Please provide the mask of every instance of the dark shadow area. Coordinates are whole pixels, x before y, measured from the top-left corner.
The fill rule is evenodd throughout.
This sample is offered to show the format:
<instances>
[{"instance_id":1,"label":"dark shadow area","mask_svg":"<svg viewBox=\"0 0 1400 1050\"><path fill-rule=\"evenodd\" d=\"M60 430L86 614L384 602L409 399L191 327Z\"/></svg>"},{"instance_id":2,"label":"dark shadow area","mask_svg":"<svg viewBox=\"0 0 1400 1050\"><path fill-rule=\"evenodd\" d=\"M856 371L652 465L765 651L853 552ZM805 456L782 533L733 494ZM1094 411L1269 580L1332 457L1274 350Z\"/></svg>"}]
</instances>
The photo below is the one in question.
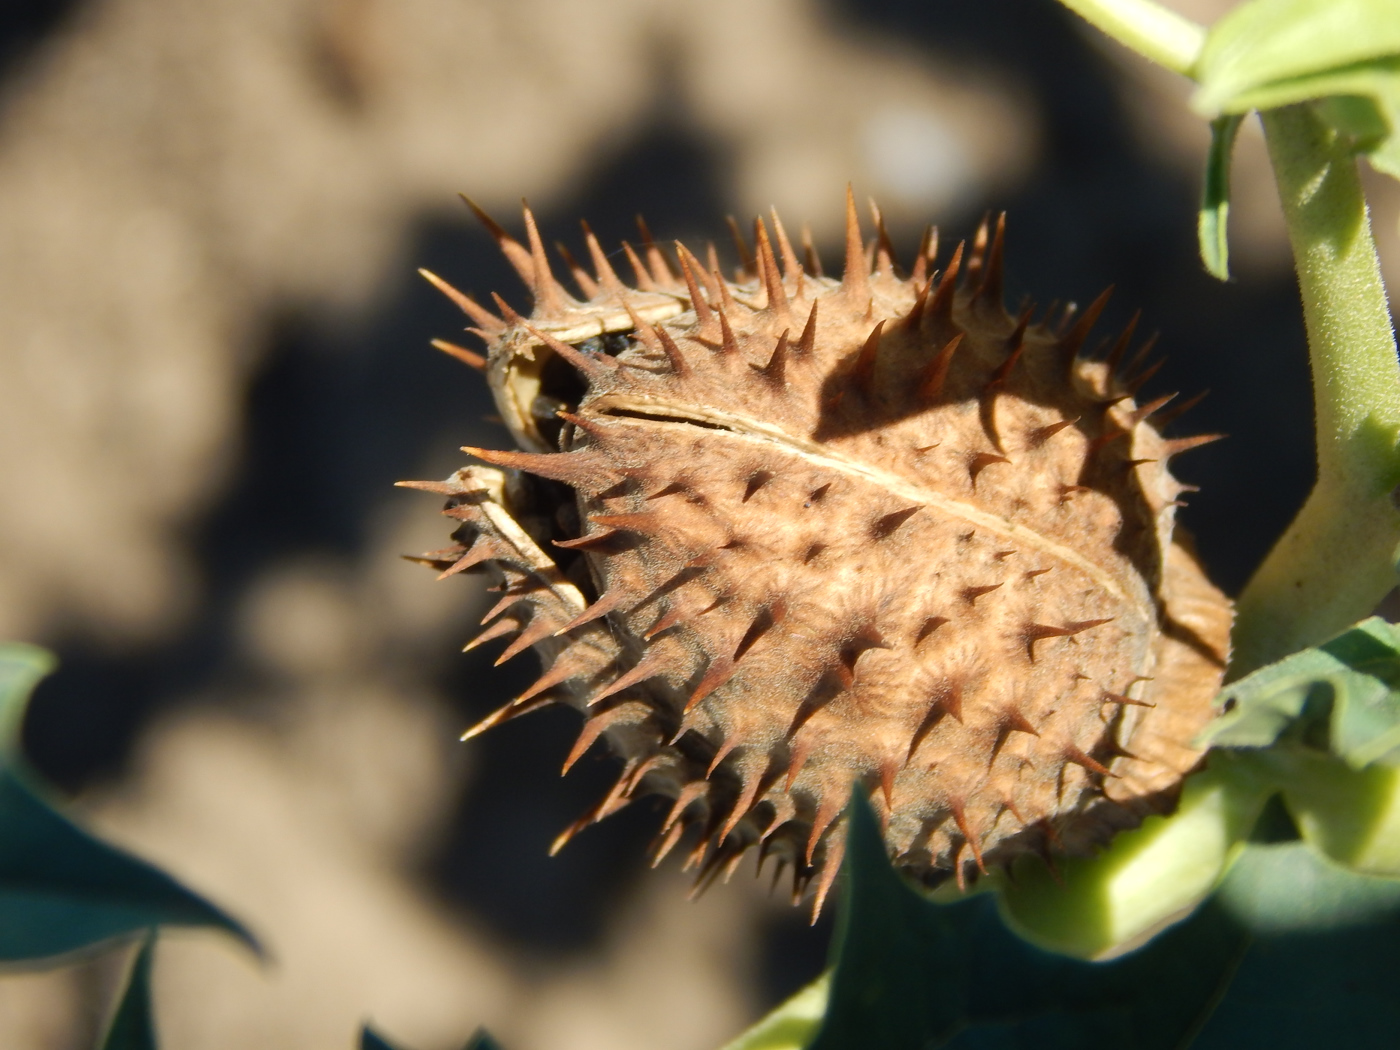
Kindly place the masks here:
<instances>
[{"instance_id":1,"label":"dark shadow area","mask_svg":"<svg viewBox=\"0 0 1400 1050\"><path fill-rule=\"evenodd\" d=\"M60 27L69 16L81 7L82 0L7 0L0 8L0 78L8 75L49 34Z\"/></svg>"}]
</instances>

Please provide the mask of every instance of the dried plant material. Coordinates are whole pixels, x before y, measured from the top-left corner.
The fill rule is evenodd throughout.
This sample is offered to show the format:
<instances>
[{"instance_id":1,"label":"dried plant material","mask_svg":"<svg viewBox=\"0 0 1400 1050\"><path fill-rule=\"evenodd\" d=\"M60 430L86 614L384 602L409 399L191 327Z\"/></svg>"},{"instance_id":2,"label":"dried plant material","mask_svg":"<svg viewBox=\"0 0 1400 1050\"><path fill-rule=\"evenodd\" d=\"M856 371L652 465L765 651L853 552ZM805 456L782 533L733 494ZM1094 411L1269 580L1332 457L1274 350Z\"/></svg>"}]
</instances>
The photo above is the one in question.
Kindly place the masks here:
<instances>
[{"instance_id":1,"label":"dried plant material","mask_svg":"<svg viewBox=\"0 0 1400 1050\"><path fill-rule=\"evenodd\" d=\"M1079 356L1108 293L1077 315L1073 308L1009 316L1002 303L1004 223L986 224L937 270L937 234L930 231L908 277L898 271L883 225L867 245L850 199L844 276L837 281L800 262L780 221L757 221L736 282L680 245L668 256L643 229L639 248L625 246L633 283L621 280L590 233L580 301L557 282L528 209L526 245L481 216L535 298L528 320L497 299L498 313L450 290L488 347L487 379L521 451L467 450L491 467L467 467L443 483L413 483L448 496L446 514L462 522L454 546L422 557L442 573L490 571L502 595L481 638L512 637L503 659L533 645L545 662L542 679L467 735L552 702L574 705L587 719L567 767L602 736L625 761L617 785L557 843L644 793L675 800L658 836L657 859L684 841L699 884L733 869L750 846L792 871L795 897L813 886L818 910L838 867L844 835L839 817L854 783L870 788L894 862L929 882L970 878L1025 851L1084 853L1149 812L1171 809L1225 666L1231 610L1172 532L1179 493L1166 461L1204 439L1166 440L1149 420L1169 398L1138 406L1132 395L1151 369L1121 377L1132 325L1101 362Z\"/></svg>"}]
</instances>

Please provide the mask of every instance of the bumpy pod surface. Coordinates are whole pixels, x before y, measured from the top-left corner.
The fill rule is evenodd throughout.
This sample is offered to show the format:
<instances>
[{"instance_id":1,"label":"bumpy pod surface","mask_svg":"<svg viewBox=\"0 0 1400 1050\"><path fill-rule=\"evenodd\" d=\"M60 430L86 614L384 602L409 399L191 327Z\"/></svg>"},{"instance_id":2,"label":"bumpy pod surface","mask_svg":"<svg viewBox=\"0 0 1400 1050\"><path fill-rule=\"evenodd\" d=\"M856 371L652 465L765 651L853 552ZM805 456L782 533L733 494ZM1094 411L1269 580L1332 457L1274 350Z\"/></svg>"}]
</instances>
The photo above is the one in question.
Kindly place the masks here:
<instances>
[{"instance_id":1,"label":"bumpy pod surface","mask_svg":"<svg viewBox=\"0 0 1400 1050\"><path fill-rule=\"evenodd\" d=\"M625 761L616 787L559 840L646 793L675 800L658 836L657 859L686 837L699 882L733 869L750 845L792 870L796 897L813 884L819 909L843 851L840 815L854 784L870 789L894 862L932 884L952 874L961 882L1024 851L1084 853L1149 813L1166 811L1201 754L1191 742L1208 717L1227 657L1230 607L1172 531L1181 486L1166 469L1169 458L1208 439L1166 439L1149 420L1168 398L1139 406L1132 395L1145 377L1119 377L1132 326L1099 361L1079 355L1108 294L1083 311L1008 314L1002 304L1002 222L936 269L937 233L926 237L909 277L898 273L884 230L867 246L850 199L844 278L824 278L809 244L803 266L774 214L772 239L761 220L732 282L678 244L672 261L644 233L642 254L625 245L636 279L624 285L589 232L593 274L568 260L583 298L571 297L555 279L528 209L528 249L481 216L535 297L528 320L497 299L500 317L428 274L473 320L489 356L439 344L486 371L496 402L521 451L467 450L486 463L422 487L447 494L457 545L421 557L444 573L490 571L502 596L478 641L513 635L504 659L533 645L545 663L540 681L467 735L554 701L575 705L587 719L566 767L602 736Z\"/></svg>"}]
</instances>

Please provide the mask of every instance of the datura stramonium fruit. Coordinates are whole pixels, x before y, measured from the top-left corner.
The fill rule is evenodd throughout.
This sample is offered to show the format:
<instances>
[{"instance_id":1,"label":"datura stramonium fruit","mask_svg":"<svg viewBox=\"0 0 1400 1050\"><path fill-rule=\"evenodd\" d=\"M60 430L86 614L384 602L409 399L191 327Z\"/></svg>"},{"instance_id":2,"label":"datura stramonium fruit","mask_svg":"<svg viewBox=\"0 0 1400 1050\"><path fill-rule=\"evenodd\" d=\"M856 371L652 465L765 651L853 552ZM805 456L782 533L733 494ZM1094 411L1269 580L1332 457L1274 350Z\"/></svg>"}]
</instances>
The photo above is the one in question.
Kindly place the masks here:
<instances>
[{"instance_id":1,"label":"datura stramonium fruit","mask_svg":"<svg viewBox=\"0 0 1400 1050\"><path fill-rule=\"evenodd\" d=\"M819 910L843 854L842 812L854 785L870 791L893 863L931 886L953 875L960 884L1025 852L1083 855L1150 813L1167 811L1202 752L1191 742L1209 718L1227 656L1230 608L1172 529L1182 485L1166 469L1169 458L1210 438L1166 439L1153 424L1168 397L1138 406L1133 396L1147 373L1122 378L1132 325L1097 359L1080 355L1108 293L1085 309L1007 312L1002 303L1003 221L940 264L933 230L904 277L876 212L877 238L866 244L849 195L844 276L825 277L806 237L804 265L774 214L771 233L760 219L733 281L723 277L712 246L704 263L679 243L670 259L642 229L641 254L623 245L635 282L623 283L589 231L592 274L565 255L582 299L558 284L528 208L525 246L477 212L534 296L528 319L496 297L497 314L428 274L470 317L489 355L438 344L481 368L520 451L465 450L481 461L441 483L409 483L446 496L456 545L421 557L443 573L488 572L500 596L476 642L513 635L503 660L533 646L545 667L537 682L466 735L554 702L575 706L586 718L566 769L602 735L624 763L615 787L556 842L646 794L674 800L658 834L657 859L684 840L699 885L734 868L750 847L793 873L794 898L811 889Z\"/></svg>"}]
</instances>

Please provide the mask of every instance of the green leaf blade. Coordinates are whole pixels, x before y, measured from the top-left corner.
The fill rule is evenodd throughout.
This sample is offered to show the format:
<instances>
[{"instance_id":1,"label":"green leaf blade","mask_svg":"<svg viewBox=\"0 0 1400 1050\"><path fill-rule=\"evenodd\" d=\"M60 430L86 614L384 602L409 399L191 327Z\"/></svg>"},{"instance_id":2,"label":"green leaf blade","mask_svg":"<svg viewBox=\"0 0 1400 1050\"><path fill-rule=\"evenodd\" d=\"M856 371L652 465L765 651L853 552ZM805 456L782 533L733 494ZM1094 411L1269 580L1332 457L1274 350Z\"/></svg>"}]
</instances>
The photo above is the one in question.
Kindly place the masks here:
<instances>
[{"instance_id":1,"label":"green leaf blade","mask_svg":"<svg viewBox=\"0 0 1400 1050\"><path fill-rule=\"evenodd\" d=\"M102 1043L101 1050L156 1050L158 1044L151 993L151 978L156 934L152 931L143 942L133 961L126 986Z\"/></svg>"}]
</instances>

